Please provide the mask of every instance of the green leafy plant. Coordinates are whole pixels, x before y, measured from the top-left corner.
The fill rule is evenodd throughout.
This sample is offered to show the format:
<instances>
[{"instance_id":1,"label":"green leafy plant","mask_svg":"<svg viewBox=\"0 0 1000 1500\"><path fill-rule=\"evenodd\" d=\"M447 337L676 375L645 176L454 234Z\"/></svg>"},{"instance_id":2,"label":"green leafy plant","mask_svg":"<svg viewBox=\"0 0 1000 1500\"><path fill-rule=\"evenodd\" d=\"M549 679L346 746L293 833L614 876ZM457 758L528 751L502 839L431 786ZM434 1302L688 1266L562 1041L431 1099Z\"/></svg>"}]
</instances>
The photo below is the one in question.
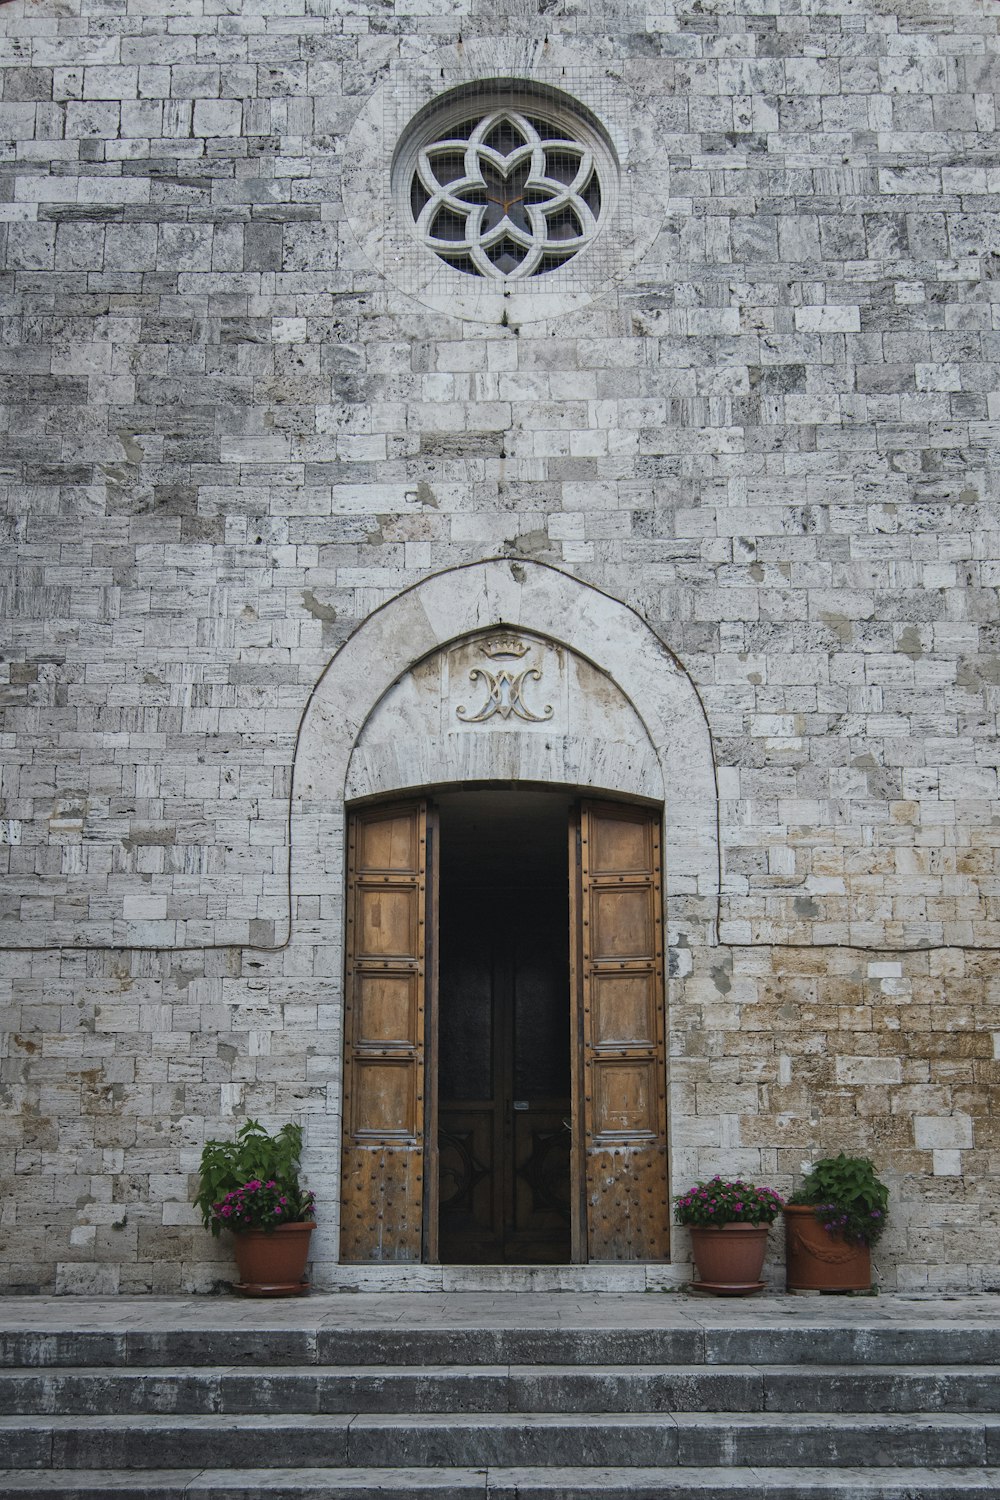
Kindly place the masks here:
<instances>
[{"instance_id":1,"label":"green leafy plant","mask_svg":"<svg viewBox=\"0 0 1000 1500\"><path fill-rule=\"evenodd\" d=\"M312 1217L315 1201L313 1193L300 1187L298 1173L302 1142L302 1127L287 1122L275 1136L270 1134L255 1120L248 1120L238 1131L235 1141L207 1141L201 1154L199 1190L194 1200L202 1215L204 1225L216 1236L226 1227L237 1233L251 1229L273 1230L282 1223L306 1222Z\"/></svg>"},{"instance_id":2,"label":"green leafy plant","mask_svg":"<svg viewBox=\"0 0 1000 1500\"><path fill-rule=\"evenodd\" d=\"M842 1152L838 1156L819 1160L809 1170L802 1183L789 1200L790 1204L812 1206L819 1220L830 1235L871 1246L877 1242L887 1226L889 1214L887 1188L876 1175L872 1161L867 1158L848 1157Z\"/></svg>"},{"instance_id":3,"label":"green leafy plant","mask_svg":"<svg viewBox=\"0 0 1000 1500\"><path fill-rule=\"evenodd\" d=\"M740 1179L725 1181L718 1175L706 1182L700 1182L686 1193L676 1197L674 1201L676 1222L683 1225L709 1227L721 1227L728 1223L770 1224L782 1210L783 1201L779 1194L769 1187L757 1187Z\"/></svg>"}]
</instances>

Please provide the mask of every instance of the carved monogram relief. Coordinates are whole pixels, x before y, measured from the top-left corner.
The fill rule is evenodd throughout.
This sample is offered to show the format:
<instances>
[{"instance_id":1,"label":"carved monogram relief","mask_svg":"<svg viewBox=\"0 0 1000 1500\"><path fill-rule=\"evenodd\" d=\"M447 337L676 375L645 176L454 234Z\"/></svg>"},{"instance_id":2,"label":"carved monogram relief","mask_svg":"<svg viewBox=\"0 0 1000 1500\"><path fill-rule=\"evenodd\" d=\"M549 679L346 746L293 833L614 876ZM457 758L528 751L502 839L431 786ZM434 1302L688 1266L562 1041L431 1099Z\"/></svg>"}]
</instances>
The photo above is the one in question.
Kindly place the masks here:
<instances>
[{"instance_id":1,"label":"carved monogram relief","mask_svg":"<svg viewBox=\"0 0 1000 1500\"><path fill-rule=\"evenodd\" d=\"M549 782L642 792L659 785L659 772L646 729L634 709L606 675L559 640L494 620L414 664L387 692L364 727L352 754L348 783L352 797L405 788L457 782Z\"/></svg>"},{"instance_id":2,"label":"carved monogram relief","mask_svg":"<svg viewBox=\"0 0 1000 1500\"><path fill-rule=\"evenodd\" d=\"M531 682L541 682L542 669L530 664L520 665L531 649L527 643L513 636L500 636L483 641L480 648L482 655L497 664L493 667L477 666L470 669L469 678L474 684L480 682L487 696L477 711L471 713L464 703L456 708L456 717L464 723L484 723L497 715L506 722L512 715L526 722L541 723L553 718L554 709L550 703L540 706L541 712L536 712L525 699L526 685Z\"/></svg>"}]
</instances>

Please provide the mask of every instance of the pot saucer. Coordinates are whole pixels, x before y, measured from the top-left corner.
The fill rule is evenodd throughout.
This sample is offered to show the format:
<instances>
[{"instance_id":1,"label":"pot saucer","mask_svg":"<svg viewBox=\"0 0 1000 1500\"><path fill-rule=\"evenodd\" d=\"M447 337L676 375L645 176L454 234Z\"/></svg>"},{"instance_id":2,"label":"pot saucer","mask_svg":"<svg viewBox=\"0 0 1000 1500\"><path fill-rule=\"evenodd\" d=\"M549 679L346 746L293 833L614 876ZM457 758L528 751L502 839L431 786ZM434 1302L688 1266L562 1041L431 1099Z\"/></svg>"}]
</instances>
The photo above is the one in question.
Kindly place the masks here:
<instances>
[{"instance_id":1,"label":"pot saucer","mask_svg":"<svg viewBox=\"0 0 1000 1500\"><path fill-rule=\"evenodd\" d=\"M310 1283L306 1280L296 1282L274 1283L240 1282L233 1283L233 1290L241 1295L254 1297L271 1297L308 1295L310 1291Z\"/></svg>"},{"instance_id":2,"label":"pot saucer","mask_svg":"<svg viewBox=\"0 0 1000 1500\"><path fill-rule=\"evenodd\" d=\"M761 1281L749 1284L741 1283L736 1284L716 1283L701 1281L693 1281L690 1285L692 1291L709 1293L718 1296L744 1296L753 1294L762 1290L766 1287L766 1283Z\"/></svg>"}]
</instances>

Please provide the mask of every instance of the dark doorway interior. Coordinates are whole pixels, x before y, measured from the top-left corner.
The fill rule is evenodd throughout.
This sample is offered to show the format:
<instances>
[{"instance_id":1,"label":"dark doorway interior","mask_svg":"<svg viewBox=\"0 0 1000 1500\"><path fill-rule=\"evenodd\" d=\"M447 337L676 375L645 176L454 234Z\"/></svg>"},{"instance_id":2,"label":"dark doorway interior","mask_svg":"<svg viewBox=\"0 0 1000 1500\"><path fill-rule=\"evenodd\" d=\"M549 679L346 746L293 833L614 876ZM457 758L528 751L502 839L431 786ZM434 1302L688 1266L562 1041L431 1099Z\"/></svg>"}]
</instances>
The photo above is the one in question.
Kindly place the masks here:
<instances>
[{"instance_id":1,"label":"dark doorway interior","mask_svg":"<svg viewBox=\"0 0 1000 1500\"><path fill-rule=\"evenodd\" d=\"M439 1253L445 1263L570 1262L571 1256L570 1195L571 1098L568 873L568 796L546 792L483 791L448 794L440 798L440 863L438 1085L440 1174Z\"/></svg>"}]
</instances>

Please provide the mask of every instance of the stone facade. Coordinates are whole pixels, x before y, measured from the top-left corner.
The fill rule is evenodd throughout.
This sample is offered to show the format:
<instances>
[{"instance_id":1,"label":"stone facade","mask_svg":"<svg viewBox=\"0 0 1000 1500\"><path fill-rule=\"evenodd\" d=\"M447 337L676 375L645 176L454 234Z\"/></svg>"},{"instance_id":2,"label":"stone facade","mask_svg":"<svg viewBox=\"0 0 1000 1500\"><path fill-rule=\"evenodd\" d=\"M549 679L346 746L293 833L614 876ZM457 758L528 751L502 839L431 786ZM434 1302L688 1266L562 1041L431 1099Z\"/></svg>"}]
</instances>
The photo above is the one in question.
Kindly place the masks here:
<instances>
[{"instance_id":1,"label":"stone facade","mask_svg":"<svg viewBox=\"0 0 1000 1500\"><path fill-rule=\"evenodd\" d=\"M421 746L419 781L525 778L664 797L670 960L670 1132L674 1191L716 1170L740 1170L790 1189L806 1160L841 1149L872 1155L892 1187L893 1223L876 1256L884 1288L993 1288L997 1280L1000 1042L998 379L1000 321L1000 7L995 0L351 0L177 0L11 0L0 9L3 465L0 561L0 861L4 1285L71 1292L206 1289L227 1276L226 1252L201 1231L189 1199L202 1141L251 1116L306 1125L308 1175L324 1203L318 1279L336 1285L345 798L413 784L413 767L385 750L411 670L504 623L557 650L596 702L545 759L538 734ZM399 131L439 92L501 77L564 90L602 124L620 170L614 213L582 264L546 285L456 293L405 239L392 159ZM687 1279L684 1235L660 1281Z\"/></svg>"}]
</instances>

